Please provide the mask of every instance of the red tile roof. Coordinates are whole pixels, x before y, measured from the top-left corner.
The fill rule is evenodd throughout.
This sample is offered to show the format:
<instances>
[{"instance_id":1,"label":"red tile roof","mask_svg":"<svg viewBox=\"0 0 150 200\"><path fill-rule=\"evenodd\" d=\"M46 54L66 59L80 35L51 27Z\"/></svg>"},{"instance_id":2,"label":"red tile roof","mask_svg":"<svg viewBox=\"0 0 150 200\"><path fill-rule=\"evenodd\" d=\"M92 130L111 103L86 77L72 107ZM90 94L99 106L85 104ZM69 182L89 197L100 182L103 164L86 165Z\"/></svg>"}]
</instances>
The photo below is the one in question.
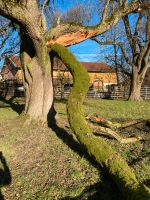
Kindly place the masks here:
<instances>
[{"instance_id":1,"label":"red tile roof","mask_svg":"<svg viewBox=\"0 0 150 200\"><path fill-rule=\"evenodd\" d=\"M82 65L86 68L88 72L92 72L107 73L114 72L115 74L115 69L111 68L110 66L105 63L99 62L81 62ZM66 68L64 64L59 60L56 59L55 61L54 68L52 69L57 70L58 68L59 65L61 71L64 71Z\"/></svg>"},{"instance_id":2,"label":"red tile roof","mask_svg":"<svg viewBox=\"0 0 150 200\"><path fill-rule=\"evenodd\" d=\"M99 62L81 62L85 68L86 68L88 72L101 72L102 73L115 72L115 70L105 63Z\"/></svg>"},{"instance_id":3,"label":"red tile roof","mask_svg":"<svg viewBox=\"0 0 150 200\"><path fill-rule=\"evenodd\" d=\"M99 62L81 62L83 66L87 69L88 72L95 72L104 73L108 73L112 72L115 73L115 69L111 68L110 66L105 63ZM21 68L21 66L20 57L18 56L12 55L14 56L9 56L8 59L12 61L15 65L16 67ZM60 66L60 70L63 71L67 68L65 66L60 60L56 59L55 61L54 68L52 69L56 70L58 69L58 65Z\"/></svg>"}]
</instances>

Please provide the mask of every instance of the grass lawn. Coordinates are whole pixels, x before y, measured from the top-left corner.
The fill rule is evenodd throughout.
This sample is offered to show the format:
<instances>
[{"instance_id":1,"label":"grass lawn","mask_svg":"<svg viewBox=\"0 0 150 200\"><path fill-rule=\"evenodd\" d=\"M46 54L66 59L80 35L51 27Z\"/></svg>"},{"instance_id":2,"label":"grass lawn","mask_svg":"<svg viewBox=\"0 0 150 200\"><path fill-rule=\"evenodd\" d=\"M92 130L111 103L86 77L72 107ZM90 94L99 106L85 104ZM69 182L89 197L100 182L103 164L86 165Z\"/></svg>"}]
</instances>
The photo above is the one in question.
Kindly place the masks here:
<instances>
[{"instance_id":1,"label":"grass lawn","mask_svg":"<svg viewBox=\"0 0 150 200\"><path fill-rule=\"evenodd\" d=\"M131 119L150 119L150 101L134 102L114 100L93 99L88 98L90 99L86 99L84 106L85 115L93 114L95 113L107 119L109 119L115 121L121 120L125 121ZM56 104L56 107L59 113L65 114L66 113L66 109L65 100L64 103L60 103Z\"/></svg>"},{"instance_id":2,"label":"grass lawn","mask_svg":"<svg viewBox=\"0 0 150 200\"><path fill-rule=\"evenodd\" d=\"M3 171L3 176L9 175L8 171L10 171L12 180L11 180L9 185L0 182L2 196L9 200L22 200L35 199L39 200L72 199L80 200L85 199L100 200L121 199L119 195L114 194L110 180L105 175L104 171L100 170L90 157L89 158L80 146L71 131L67 121L66 110L66 105L65 101L56 101L55 106L58 113L57 118L59 122L59 127L55 130L45 127L41 127L40 124L33 123L32 125L26 124L23 116L19 117L19 113L22 109L22 105L10 105L0 101L0 152L2 152L7 162L9 169L5 174ZM115 149L121 153L135 171L140 180L148 185L149 185L150 175L150 169L148 163L148 157L150 152L149 141L149 136L150 128L143 125L141 125L134 127L130 127L120 132L124 137L129 136L142 135L143 140L133 144L120 144L114 140L104 137ZM150 113L150 102L134 102L120 101L104 100L86 99L84 106L84 111L86 115L96 113L105 118L116 121L125 121L129 119L149 119ZM0 165L0 170L6 171L2 163Z\"/></svg>"}]
</instances>

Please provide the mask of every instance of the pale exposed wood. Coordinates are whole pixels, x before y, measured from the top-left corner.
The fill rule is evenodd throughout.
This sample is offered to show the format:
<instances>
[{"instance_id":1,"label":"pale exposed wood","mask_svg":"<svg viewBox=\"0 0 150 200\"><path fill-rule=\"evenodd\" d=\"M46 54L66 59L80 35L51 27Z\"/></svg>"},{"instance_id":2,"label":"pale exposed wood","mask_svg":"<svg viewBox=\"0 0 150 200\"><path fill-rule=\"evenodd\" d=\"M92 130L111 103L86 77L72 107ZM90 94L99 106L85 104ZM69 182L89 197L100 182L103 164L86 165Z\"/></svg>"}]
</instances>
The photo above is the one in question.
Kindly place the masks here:
<instances>
[{"instance_id":1,"label":"pale exposed wood","mask_svg":"<svg viewBox=\"0 0 150 200\"><path fill-rule=\"evenodd\" d=\"M72 24L66 24L58 25L55 27L49 30L45 33L45 40L47 41L47 45L49 46L55 43L58 43L64 46L69 46L73 44L76 44L94 36L100 35L108 30L118 23L121 18L127 15L127 14L138 10L140 6L141 9L145 9L150 6L148 5L142 4L143 6L142 5L141 7L137 1L132 1L132 3L125 4L125 7L118 7L118 10L117 10L108 17L106 17L95 26L90 26L86 27L78 25Z\"/></svg>"},{"instance_id":2,"label":"pale exposed wood","mask_svg":"<svg viewBox=\"0 0 150 200\"><path fill-rule=\"evenodd\" d=\"M86 119L93 123L100 124L98 125L104 126L108 128L125 128L138 124L142 123L146 123L146 120L140 119L131 120L127 122L121 123L114 123L108 120L96 115L90 115L92 116L87 116Z\"/></svg>"},{"instance_id":3,"label":"pale exposed wood","mask_svg":"<svg viewBox=\"0 0 150 200\"><path fill-rule=\"evenodd\" d=\"M123 144L128 143L133 143L138 141L142 138L134 138L136 137L128 138L123 138L115 131L109 128L104 127L100 126L97 126L92 124L88 124L93 131L97 133L105 133L109 135L110 135L119 142Z\"/></svg>"},{"instance_id":4,"label":"pale exposed wood","mask_svg":"<svg viewBox=\"0 0 150 200\"><path fill-rule=\"evenodd\" d=\"M82 41L87 40L85 39L89 38L98 33L97 29L96 31L91 30L89 31L88 31L84 29L85 30L80 30L76 32L71 32L58 37L58 38L55 39L55 38L52 39L47 42L47 45L51 45L55 43L58 43L64 46L69 46L74 44L79 43Z\"/></svg>"}]
</instances>

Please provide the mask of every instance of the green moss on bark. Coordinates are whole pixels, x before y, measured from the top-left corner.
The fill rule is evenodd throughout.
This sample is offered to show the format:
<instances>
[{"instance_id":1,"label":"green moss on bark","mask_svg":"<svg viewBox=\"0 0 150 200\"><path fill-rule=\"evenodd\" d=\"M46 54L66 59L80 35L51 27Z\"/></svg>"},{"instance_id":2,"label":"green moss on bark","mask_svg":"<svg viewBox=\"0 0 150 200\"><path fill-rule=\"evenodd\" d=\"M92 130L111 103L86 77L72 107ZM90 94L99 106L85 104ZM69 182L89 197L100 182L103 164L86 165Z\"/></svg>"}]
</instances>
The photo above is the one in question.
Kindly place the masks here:
<instances>
[{"instance_id":1,"label":"green moss on bark","mask_svg":"<svg viewBox=\"0 0 150 200\"><path fill-rule=\"evenodd\" d=\"M87 72L83 66L77 60L66 48L58 44L54 44L51 48L60 58L66 66L73 76L74 84L68 99L67 108L68 119L71 126L75 134L80 142L86 149L91 156L95 158L97 162L101 164L106 169L113 179L125 198L129 200L150 200L150 190L144 185L139 182L136 177L132 170L125 161L118 153L113 150L107 142L100 138L98 138L93 134L91 130L88 126L85 120L82 108L82 106L84 99L89 87L89 76Z\"/></svg>"}]
</instances>

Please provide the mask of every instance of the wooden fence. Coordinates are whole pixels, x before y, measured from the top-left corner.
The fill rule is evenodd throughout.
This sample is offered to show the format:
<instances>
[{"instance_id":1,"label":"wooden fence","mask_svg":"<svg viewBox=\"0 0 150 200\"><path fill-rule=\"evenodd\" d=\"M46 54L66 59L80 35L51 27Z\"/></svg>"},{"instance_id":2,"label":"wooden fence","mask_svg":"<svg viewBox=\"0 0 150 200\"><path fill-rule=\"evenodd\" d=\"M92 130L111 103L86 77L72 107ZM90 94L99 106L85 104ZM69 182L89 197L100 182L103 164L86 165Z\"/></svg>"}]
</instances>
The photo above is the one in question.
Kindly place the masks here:
<instances>
[{"instance_id":1,"label":"wooden fence","mask_svg":"<svg viewBox=\"0 0 150 200\"><path fill-rule=\"evenodd\" d=\"M112 90L114 91L100 91L92 90L92 89L88 91L87 96L89 98L94 98L111 99L127 99L129 95L129 90L123 89L123 90L118 87L119 88ZM63 89L60 87L56 87L54 93L55 91L55 97L59 99L63 98L67 98L71 90L71 88L65 89L63 87ZM150 87L142 87L141 90L141 97L145 100L150 100Z\"/></svg>"},{"instance_id":2,"label":"wooden fence","mask_svg":"<svg viewBox=\"0 0 150 200\"><path fill-rule=\"evenodd\" d=\"M127 99L129 95L129 91L124 89L123 91L122 89L118 87L112 91L101 91L90 89L87 94L87 97L90 98L94 98L111 99ZM11 84L6 84L4 85L0 85L0 96L5 97L3 98L7 97L10 98L15 96L16 97L20 97L24 96L24 93L23 88L21 85ZM68 96L71 90L71 87L64 88L60 87L55 87L54 90L55 98L60 99L66 99ZM145 100L150 100L150 87L142 87L141 90L141 97Z\"/></svg>"}]
</instances>

